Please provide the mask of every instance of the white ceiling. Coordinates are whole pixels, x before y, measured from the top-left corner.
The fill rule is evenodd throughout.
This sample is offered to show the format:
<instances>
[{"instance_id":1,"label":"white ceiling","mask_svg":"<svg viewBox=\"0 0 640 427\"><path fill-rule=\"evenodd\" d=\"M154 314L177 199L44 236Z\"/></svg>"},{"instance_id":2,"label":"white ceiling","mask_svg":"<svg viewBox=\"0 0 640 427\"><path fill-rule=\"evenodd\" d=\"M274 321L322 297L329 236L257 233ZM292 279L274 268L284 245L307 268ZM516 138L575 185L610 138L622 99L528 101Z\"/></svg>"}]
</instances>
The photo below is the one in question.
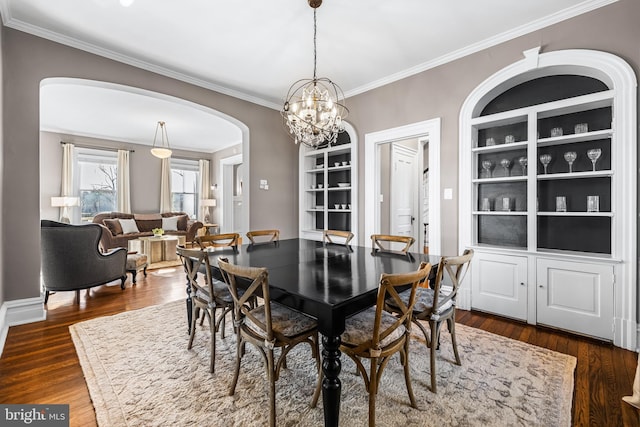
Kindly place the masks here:
<instances>
[{"instance_id":1,"label":"white ceiling","mask_svg":"<svg viewBox=\"0 0 640 427\"><path fill-rule=\"evenodd\" d=\"M299 78L311 78L313 71L313 11L304 0L245 0L241 1L201 0L136 0L127 8L117 0L0 0L0 11L5 25L20 30L279 110L290 85ZM611 3L617 0L326 0L317 11L318 31L318 76L330 78L341 86L348 97L419 72L529 32ZM109 97L110 101L141 107L137 102L154 102L153 98L134 101L130 93L126 99L116 100L114 92L93 89L89 100L77 87L72 90L82 100L85 110L73 108L67 100L77 104L78 99L58 91L55 107L71 116L91 108L97 113L83 119L106 132L115 126L104 126L105 111L100 109L101 102L94 102L101 93ZM134 132L136 116L123 129L131 129L129 140L143 138L158 120L166 120L171 142L177 146L202 140L205 133L181 140L172 139L173 124L167 115L138 123L141 128ZM66 122L49 123L51 127L63 126L73 131L74 123L67 117ZM161 111L171 103L164 100L158 107ZM197 145L188 148L201 150Z\"/></svg>"}]
</instances>

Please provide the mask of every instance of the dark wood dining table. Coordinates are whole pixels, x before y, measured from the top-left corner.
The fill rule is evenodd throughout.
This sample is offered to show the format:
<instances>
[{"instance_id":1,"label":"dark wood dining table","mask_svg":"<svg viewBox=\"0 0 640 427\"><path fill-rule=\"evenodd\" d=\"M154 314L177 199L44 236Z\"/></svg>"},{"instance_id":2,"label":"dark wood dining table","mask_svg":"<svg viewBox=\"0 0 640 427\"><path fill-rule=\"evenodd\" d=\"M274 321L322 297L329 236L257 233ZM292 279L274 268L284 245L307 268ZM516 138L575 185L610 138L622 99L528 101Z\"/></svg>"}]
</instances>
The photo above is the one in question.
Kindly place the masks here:
<instances>
[{"instance_id":1,"label":"dark wood dining table","mask_svg":"<svg viewBox=\"0 0 640 427\"><path fill-rule=\"evenodd\" d=\"M345 319L375 304L381 273L404 273L417 270L422 260L437 266L440 256L415 253L402 253L375 252L369 247L338 245L303 239L288 239L275 242L212 250L210 257L214 277L221 279L217 266L217 259L221 256L228 258L230 263L245 266L268 268L271 299L317 319L319 331L322 335L323 402L325 426L338 426L341 392L340 372L341 368L340 335L345 331ZM187 304L189 323L191 315L189 298Z\"/></svg>"}]
</instances>

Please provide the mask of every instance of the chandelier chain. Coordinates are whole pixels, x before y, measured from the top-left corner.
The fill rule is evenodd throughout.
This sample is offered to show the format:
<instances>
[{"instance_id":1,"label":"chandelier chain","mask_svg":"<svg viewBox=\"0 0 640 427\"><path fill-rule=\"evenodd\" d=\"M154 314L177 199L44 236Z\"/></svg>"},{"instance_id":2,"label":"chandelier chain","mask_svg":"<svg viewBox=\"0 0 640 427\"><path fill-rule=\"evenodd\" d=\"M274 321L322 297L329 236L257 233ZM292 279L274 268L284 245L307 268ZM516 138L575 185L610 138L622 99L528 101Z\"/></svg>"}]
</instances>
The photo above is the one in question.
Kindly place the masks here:
<instances>
[{"instance_id":1,"label":"chandelier chain","mask_svg":"<svg viewBox=\"0 0 640 427\"><path fill-rule=\"evenodd\" d=\"M314 18L314 36L313 40L314 48L314 65L313 78L314 80L318 77L316 77L317 67L317 26L316 13L317 9L313 8Z\"/></svg>"}]
</instances>

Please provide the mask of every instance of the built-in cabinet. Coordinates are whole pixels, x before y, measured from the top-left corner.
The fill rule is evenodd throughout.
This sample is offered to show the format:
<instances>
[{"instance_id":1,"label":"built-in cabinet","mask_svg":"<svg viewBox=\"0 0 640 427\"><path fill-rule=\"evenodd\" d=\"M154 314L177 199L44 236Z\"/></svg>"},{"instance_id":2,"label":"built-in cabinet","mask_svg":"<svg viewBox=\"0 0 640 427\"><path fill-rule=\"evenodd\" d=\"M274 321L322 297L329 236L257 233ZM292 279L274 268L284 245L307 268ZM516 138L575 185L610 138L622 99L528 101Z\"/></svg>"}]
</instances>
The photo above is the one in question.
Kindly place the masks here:
<instances>
[{"instance_id":1,"label":"built-in cabinet","mask_svg":"<svg viewBox=\"0 0 640 427\"><path fill-rule=\"evenodd\" d=\"M309 239L322 240L322 231L326 229L353 231L357 229L357 187L356 150L355 135L347 130L339 134L335 145L320 149L314 149L304 146L300 146L300 175L299 179L300 193L300 212L299 216L300 232L300 237Z\"/></svg>"},{"instance_id":2,"label":"built-in cabinet","mask_svg":"<svg viewBox=\"0 0 640 427\"><path fill-rule=\"evenodd\" d=\"M636 252L636 133L635 78L632 74L624 79L584 66L591 61L606 61L610 68L627 69L628 65L612 55L589 51L566 51L544 55L532 50L519 65L522 72L506 69L484 83L471 95L461 113L460 168L461 196L460 204L461 246L475 248L470 285L465 300L473 308L613 341L623 346L636 342L636 334L627 328L635 328L636 286L635 256Z\"/></svg>"}]
</instances>

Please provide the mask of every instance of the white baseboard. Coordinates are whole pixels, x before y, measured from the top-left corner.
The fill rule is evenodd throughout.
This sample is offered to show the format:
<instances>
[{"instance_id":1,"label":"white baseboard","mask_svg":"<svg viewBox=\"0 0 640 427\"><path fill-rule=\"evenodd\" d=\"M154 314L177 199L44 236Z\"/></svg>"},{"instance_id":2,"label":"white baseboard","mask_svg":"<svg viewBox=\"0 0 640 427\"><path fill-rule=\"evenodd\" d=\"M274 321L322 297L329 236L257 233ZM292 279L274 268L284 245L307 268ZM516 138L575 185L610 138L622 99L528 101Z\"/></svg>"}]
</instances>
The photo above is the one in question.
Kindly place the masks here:
<instances>
[{"instance_id":1,"label":"white baseboard","mask_svg":"<svg viewBox=\"0 0 640 427\"><path fill-rule=\"evenodd\" d=\"M11 301L5 301L0 308L0 356L2 354L8 333L9 327L29 323L45 320L46 316L42 297L24 299Z\"/></svg>"}]
</instances>

